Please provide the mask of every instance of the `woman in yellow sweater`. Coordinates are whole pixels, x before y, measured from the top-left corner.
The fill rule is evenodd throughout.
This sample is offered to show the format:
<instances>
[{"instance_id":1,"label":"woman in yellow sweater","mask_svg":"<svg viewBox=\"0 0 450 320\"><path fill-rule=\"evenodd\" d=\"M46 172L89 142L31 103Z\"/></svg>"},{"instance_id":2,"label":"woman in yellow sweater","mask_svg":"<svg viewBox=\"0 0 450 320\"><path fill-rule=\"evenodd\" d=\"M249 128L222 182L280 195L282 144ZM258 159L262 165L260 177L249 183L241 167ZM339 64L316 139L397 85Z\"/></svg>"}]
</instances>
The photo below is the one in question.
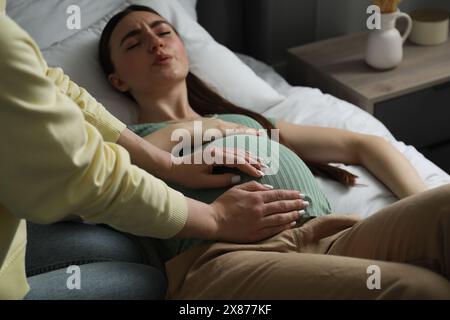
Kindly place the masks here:
<instances>
[{"instance_id":1,"label":"woman in yellow sweater","mask_svg":"<svg viewBox=\"0 0 450 320\"><path fill-rule=\"evenodd\" d=\"M236 186L211 205L187 197L131 163L137 164L159 177L184 185L193 175L202 177L208 182L211 165L186 166L173 164L169 153L164 152L134 134L122 123L111 115L84 90L71 81L61 70L48 67L34 41L14 22L4 14L4 2L0 1L0 127L2 131L0 144L0 299L19 299L24 297L29 289L25 273L26 221L42 224L49 224L78 217L88 222L109 225L117 229L134 235L161 238L182 237L194 237L244 242L259 240L276 234L289 227L283 207L286 200L300 199L297 191L275 191L256 182ZM65 278L55 288L35 287L30 294L41 298L55 291L69 291ZM84 297L124 298L130 288L123 287L124 281L109 295L105 292ZM268 225L266 209L269 205L275 216L283 216L276 224ZM255 165L247 162L239 168L255 173ZM97 255L102 253L101 244L92 241L92 248ZM226 175L221 183L230 185L232 179ZM140 278L138 272L128 274L135 280ZM53 247L57 249L62 242L52 241ZM83 279L82 273L80 294L83 298ZM122 277L111 277L109 281L119 281ZM255 199L265 198L255 207ZM65 246L69 254L74 247ZM51 259L52 252L43 258ZM143 297L150 297L145 289ZM212 177L211 183L216 182L216 177ZM80 238L84 233L76 232ZM54 298L62 298L55 293ZM142 272L151 278L141 267ZM181 171L191 173L182 175Z\"/></svg>"},{"instance_id":2,"label":"woman in yellow sweater","mask_svg":"<svg viewBox=\"0 0 450 320\"><path fill-rule=\"evenodd\" d=\"M153 9L141 6L131 6L111 19L103 32L100 44L100 57L103 70L114 87L134 99L140 107L140 125L131 128L167 152L175 146L170 137L173 130L183 128L192 133L193 120L203 121L207 127L218 127L222 132L239 124L255 128L276 126L290 151L280 146L280 170L273 180L274 187L283 187L291 181L294 189L308 180L307 190L312 201L304 202L304 211L312 216L325 215L312 220L297 228L289 229L265 241L247 245L197 242L174 243L169 241L167 248L171 250L167 267L169 283L168 298L266 299L279 298L450 298L450 255L450 185L427 191L425 185L409 162L384 139L340 130L292 125L282 121L273 121L272 125L262 117L232 105L210 90L189 72L189 64L183 44L175 29ZM326 168L328 161L363 165L389 187L401 200L361 222L344 216L329 214L326 203L303 163L298 156L343 182L351 186L353 176ZM367 280L368 266L378 266L382 273L379 285L373 291ZM202 198L205 193L193 192L192 196ZM288 203L285 211L290 211L295 202ZM271 177L261 175L259 179L263 182ZM214 201L220 193L215 193L209 199ZM313 203L318 209L307 212ZM283 168L289 161L293 166ZM225 138L214 145L221 145Z\"/></svg>"}]
</instances>

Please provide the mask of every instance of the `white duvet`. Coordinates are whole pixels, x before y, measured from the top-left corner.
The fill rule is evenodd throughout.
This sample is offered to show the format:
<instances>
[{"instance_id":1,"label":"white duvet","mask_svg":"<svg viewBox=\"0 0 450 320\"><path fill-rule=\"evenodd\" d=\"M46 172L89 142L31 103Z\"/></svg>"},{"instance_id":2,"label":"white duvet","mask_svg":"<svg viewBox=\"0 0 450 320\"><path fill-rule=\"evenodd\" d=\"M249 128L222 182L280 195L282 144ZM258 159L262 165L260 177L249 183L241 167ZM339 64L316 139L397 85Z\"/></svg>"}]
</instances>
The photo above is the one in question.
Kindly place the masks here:
<instances>
[{"instance_id":1,"label":"white duvet","mask_svg":"<svg viewBox=\"0 0 450 320\"><path fill-rule=\"evenodd\" d=\"M292 123L318 126L339 128L357 132L378 135L386 138L401 152L405 155L416 169L429 188L431 188L450 183L450 176L426 158L412 146L396 140L385 126L373 116L354 105L330 95L324 94L318 89L306 87L292 87L270 67L250 57L243 55L239 55L242 61L248 65L262 78L278 91L285 96L286 100L264 112L264 115L288 121ZM347 166L340 164L341 167L359 176L358 186L348 189L336 182L318 177L319 183L328 197L335 213L356 213L366 217L374 213L378 210L398 200L389 190L366 170L359 166Z\"/></svg>"}]
</instances>

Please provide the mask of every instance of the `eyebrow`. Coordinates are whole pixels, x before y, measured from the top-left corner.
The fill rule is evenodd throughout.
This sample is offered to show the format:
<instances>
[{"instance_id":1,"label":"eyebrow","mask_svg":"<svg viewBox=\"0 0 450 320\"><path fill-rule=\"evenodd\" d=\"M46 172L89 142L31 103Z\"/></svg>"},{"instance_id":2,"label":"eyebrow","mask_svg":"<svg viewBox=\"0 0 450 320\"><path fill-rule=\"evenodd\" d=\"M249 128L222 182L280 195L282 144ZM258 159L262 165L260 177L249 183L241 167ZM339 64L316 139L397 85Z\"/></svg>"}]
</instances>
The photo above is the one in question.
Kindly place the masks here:
<instances>
[{"instance_id":1,"label":"eyebrow","mask_svg":"<svg viewBox=\"0 0 450 320\"><path fill-rule=\"evenodd\" d=\"M127 33L122 39L120 43L120 47L122 46L125 41L129 38L133 37L142 33L142 30L140 29L134 29ZM152 28L152 29L157 27L162 24L166 24L170 26L170 24L166 21L162 20L159 20L155 21L148 25Z\"/></svg>"}]
</instances>

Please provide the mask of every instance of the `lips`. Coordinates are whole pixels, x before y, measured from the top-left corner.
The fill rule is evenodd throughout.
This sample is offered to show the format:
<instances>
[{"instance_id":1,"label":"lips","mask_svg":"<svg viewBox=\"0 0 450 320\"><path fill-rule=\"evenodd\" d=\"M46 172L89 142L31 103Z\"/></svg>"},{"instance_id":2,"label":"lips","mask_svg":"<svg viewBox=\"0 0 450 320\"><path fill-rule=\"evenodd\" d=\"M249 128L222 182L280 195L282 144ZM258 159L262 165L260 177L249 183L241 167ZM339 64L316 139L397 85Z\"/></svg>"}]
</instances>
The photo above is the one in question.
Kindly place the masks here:
<instances>
[{"instance_id":1,"label":"lips","mask_svg":"<svg viewBox=\"0 0 450 320\"><path fill-rule=\"evenodd\" d=\"M162 54L164 55L158 55L155 60L153 64L156 65L165 65L169 64L172 60L174 58L170 55Z\"/></svg>"}]
</instances>

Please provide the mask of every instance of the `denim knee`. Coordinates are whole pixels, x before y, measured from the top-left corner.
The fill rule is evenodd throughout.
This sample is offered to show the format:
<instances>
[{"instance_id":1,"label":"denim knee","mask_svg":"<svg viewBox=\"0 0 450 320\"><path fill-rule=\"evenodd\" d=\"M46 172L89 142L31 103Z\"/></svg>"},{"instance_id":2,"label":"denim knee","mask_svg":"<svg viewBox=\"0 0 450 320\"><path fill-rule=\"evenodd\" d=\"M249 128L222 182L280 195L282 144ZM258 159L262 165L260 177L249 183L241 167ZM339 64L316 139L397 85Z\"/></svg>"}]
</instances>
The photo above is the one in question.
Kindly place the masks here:
<instances>
[{"instance_id":1,"label":"denim knee","mask_svg":"<svg viewBox=\"0 0 450 320\"><path fill-rule=\"evenodd\" d=\"M140 246L130 237L123 234L115 230L101 226L84 224L79 222L63 222L50 225L39 225L28 223L28 240L26 254L27 277L50 271L66 267L70 265L81 265L95 262L114 261L118 261L136 263L145 263L144 253Z\"/></svg>"}]
</instances>

